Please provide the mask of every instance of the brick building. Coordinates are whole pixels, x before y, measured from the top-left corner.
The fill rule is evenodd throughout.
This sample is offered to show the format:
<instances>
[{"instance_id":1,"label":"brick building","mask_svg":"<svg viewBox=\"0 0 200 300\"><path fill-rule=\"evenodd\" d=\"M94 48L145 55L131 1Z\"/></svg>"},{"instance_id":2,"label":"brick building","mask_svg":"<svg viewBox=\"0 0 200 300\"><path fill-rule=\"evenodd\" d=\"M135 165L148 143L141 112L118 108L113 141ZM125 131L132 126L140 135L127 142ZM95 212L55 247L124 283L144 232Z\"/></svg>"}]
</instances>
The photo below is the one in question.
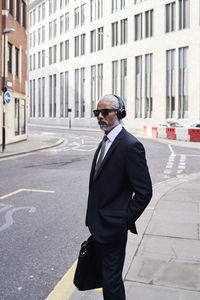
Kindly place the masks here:
<instances>
[{"instance_id":1,"label":"brick building","mask_svg":"<svg viewBox=\"0 0 200 300\"><path fill-rule=\"evenodd\" d=\"M0 123L3 128L3 110L5 113L5 128L6 144L22 140L27 138L27 115L28 103L26 98L27 90L27 1L23 0L2 0L0 3L0 44L2 45L0 48L0 56L2 64L0 70L1 74L0 89ZM5 87L11 96L11 100L9 104L3 105L3 90L2 92L4 81L4 46L5 48ZM0 145L2 142L2 130L0 130ZM5 32L4 29L11 30L14 32ZM5 36L5 46L4 43L4 34Z\"/></svg>"}]
</instances>

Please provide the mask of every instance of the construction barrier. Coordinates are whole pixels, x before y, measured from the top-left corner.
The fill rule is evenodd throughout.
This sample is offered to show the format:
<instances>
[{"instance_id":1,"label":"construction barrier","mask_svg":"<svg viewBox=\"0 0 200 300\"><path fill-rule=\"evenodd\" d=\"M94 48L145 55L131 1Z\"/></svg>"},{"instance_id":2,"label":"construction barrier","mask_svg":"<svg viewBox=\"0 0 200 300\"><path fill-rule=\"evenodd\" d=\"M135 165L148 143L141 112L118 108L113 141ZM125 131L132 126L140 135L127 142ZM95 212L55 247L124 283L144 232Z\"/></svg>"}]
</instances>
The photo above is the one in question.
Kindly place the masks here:
<instances>
[{"instance_id":1,"label":"construction barrier","mask_svg":"<svg viewBox=\"0 0 200 300\"><path fill-rule=\"evenodd\" d=\"M200 128L198 129L190 129L182 127L173 127L155 126L145 125L144 128L144 135L146 136L150 136L156 138L161 138L175 140L185 141L200 142Z\"/></svg>"}]
</instances>

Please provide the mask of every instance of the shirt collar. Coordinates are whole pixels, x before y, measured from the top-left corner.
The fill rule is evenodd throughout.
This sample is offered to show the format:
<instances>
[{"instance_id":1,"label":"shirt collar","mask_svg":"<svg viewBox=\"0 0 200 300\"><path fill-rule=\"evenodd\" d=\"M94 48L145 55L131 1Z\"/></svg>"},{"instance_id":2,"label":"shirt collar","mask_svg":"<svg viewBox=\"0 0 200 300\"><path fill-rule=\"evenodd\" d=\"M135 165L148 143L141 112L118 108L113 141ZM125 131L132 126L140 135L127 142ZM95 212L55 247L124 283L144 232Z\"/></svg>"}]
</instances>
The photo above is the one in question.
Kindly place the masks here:
<instances>
[{"instance_id":1,"label":"shirt collar","mask_svg":"<svg viewBox=\"0 0 200 300\"><path fill-rule=\"evenodd\" d=\"M116 137L120 132L122 129L122 125L120 124L115 127L109 132L107 136L110 142L113 142Z\"/></svg>"}]
</instances>

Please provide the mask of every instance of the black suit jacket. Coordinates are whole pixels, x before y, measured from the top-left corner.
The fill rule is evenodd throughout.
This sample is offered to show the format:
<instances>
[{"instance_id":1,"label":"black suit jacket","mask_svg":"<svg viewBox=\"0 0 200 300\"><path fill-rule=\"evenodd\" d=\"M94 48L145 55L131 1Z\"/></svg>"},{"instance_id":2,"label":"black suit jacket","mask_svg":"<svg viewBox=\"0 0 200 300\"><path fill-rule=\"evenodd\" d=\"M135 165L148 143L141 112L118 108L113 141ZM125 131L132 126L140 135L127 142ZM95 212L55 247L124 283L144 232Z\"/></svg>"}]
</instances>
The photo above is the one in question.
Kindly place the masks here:
<instances>
[{"instance_id":1,"label":"black suit jacket","mask_svg":"<svg viewBox=\"0 0 200 300\"><path fill-rule=\"evenodd\" d=\"M146 162L144 146L132 135L123 128L114 140L105 157L94 179L94 175L96 162L99 151L101 147L101 142L97 150L93 160L90 177L89 188L88 203L86 217L86 226L88 226L91 233L98 242L102 243L118 241L127 235L127 231L129 228L131 232L136 233L135 221L138 219L148 204L152 196L152 186L148 168Z\"/></svg>"}]
</instances>

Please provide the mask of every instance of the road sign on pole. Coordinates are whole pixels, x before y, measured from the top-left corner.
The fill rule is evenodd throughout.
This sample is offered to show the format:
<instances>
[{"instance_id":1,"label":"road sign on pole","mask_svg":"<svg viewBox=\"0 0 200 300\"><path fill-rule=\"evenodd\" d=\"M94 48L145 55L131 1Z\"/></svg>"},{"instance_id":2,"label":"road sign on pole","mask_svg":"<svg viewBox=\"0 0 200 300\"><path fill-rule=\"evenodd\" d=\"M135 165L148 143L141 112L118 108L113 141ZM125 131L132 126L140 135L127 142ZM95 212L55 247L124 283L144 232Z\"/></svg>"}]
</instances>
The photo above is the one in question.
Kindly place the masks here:
<instances>
[{"instance_id":1,"label":"road sign on pole","mask_svg":"<svg viewBox=\"0 0 200 300\"><path fill-rule=\"evenodd\" d=\"M7 90L4 94L4 102L7 104L9 104L11 100L11 96L9 92Z\"/></svg>"}]
</instances>

